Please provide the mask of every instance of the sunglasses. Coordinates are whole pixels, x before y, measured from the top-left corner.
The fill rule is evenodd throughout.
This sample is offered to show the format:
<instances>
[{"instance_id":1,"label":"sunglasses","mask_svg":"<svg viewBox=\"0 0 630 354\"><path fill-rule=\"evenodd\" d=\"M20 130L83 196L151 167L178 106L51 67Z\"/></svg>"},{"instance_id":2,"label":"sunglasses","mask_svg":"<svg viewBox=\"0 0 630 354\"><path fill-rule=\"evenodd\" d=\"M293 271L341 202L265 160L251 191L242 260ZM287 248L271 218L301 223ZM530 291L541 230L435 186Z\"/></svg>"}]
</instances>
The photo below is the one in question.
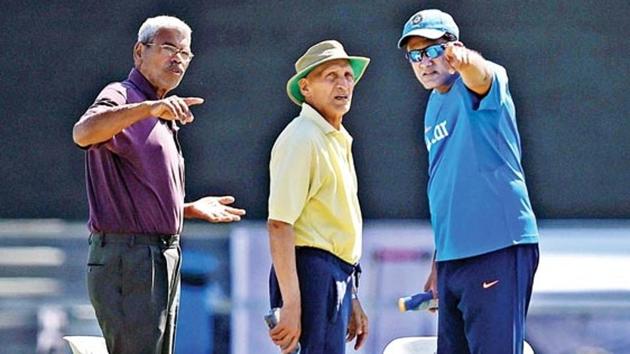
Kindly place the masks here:
<instances>
[{"instance_id":1,"label":"sunglasses","mask_svg":"<svg viewBox=\"0 0 630 354\"><path fill-rule=\"evenodd\" d=\"M411 62L416 63L421 62L423 57L426 57L432 60L437 58L443 54L445 50L444 44L435 44L422 49L417 49L409 51L405 53L405 58Z\"/></svg>"}]
</instances>

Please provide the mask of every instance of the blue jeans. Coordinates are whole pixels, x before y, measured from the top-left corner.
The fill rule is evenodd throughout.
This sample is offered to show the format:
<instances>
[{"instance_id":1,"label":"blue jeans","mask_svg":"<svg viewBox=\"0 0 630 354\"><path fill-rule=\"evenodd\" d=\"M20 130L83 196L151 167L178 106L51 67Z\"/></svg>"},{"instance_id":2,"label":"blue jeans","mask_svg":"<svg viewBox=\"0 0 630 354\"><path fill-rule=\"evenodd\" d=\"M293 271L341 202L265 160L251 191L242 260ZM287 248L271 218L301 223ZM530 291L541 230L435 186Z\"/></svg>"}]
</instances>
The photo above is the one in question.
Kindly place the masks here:
<instances>
[{"instance_id":1,"label":"blue jeans","mask_svg":"<svg viewBox=\"0 0 630 354\"><path fill-rule=\"evenodd\" d=\"M351 283L354 267L328 252L319 249L307 247L297 247L296 252L296 263L301 296L301 322L302 328L300 340L301 354L345 354L345 338L347 331L349 317L351 313ZM272 266L269 279L270 301L271 308L282 307L282 299L275 271Z\"/></svg>"}]
</instances>

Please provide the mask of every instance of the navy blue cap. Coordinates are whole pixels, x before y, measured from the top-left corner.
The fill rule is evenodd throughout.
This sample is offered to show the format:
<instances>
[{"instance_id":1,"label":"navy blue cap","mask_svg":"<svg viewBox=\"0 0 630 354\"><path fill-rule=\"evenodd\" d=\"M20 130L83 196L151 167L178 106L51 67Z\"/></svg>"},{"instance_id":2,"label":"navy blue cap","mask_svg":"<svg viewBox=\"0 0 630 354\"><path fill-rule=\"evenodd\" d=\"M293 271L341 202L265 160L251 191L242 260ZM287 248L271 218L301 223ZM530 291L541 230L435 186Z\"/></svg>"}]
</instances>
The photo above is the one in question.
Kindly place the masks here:
<instances>
[{"instance_id":1,"label":"navy blue cap","mask_svg":"<svg viewBox=\"0 0 630 354\"><path fill-rule=\"evenodd\" d=\"M447 34L453 35L455 40L459 40L459 29L452 17L446 13L436 9L426 9L418 12L411 16L404 26L401 37L398 42L398 47L402 48L404 42L408 37L415 36L424 37L430 39L437 39Z\"/></svg>"}]
</instances>

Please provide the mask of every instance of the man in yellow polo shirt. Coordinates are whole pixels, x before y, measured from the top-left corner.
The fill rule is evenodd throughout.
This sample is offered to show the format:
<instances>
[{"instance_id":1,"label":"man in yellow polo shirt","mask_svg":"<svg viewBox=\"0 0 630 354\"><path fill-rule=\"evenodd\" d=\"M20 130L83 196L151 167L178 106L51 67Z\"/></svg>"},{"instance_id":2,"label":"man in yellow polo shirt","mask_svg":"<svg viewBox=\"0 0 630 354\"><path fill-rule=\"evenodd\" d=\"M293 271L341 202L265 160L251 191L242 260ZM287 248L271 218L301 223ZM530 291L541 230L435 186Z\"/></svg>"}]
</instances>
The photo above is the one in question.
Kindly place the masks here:
<instances>
[{"instance_id":1,"label":"man in yellow polo shirt","mask_svg":"<svg viewBox=\"0 0 630 354\"><path fill-rule=\"evenodd\" d=\"M270 276L270 299L272 308L280 307L279 323L270 332L270 338L286 353L290 353L300 345L302 354L345 354L345 342L356 338L355 350L367 340L368 321L357 297L357 281L353 282L361 253L362 241L362 218L357 195L357 181L351 150L352 138L342 124L343 115L350 109L354 87L363 74L369 62L369 58L348 56L339 41L327 40L313 46L295 63L296 73L287 83L287 92L290 99L302 108L301 112L282 132L273 146L270 164L270 188L268 226L273 265Z\"/></svg>"}]
</instances>

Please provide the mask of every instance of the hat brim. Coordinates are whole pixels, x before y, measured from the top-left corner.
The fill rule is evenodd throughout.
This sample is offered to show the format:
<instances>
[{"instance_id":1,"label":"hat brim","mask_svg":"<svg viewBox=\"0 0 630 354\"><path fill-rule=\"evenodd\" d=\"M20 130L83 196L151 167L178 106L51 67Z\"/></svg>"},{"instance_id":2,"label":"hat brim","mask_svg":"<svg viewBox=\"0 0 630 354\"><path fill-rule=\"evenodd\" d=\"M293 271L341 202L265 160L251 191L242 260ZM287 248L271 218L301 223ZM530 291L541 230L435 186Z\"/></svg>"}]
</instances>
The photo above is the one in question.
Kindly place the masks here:
<instances>
[{"instance_id":1,"label":"hat brim","mask_svg":"<svg viewBox=\"0 0 630 354\"><path fill-rule=\"evenodd\" d=\"M299 87L299 81L310 73L315 68L320 65L330 61L344 59L348 60L353 71L355 85L361 79L370 61L370 59L366 57L352 56L345 56L341 57L331 57L321 61L314 63L297 73L289 79L286 86L287 94L291 100L293 102L299 106L305 101Z\"/></svg>"},{"instance_id":2,"label":"hat brim","mask_svg":"<svg viewBox=\"0 0 630 354\"><path fill-rule=\"evenodd\" d=\"M416 36L422 37L430 39L436 39L440 38L446 34L446 32L441 30L433 29L428 29L419 29L413 30L407 33L399 39L398 44L398 48L402 48L405 42L409 37Z\"/></svg>"}]
</instances>

